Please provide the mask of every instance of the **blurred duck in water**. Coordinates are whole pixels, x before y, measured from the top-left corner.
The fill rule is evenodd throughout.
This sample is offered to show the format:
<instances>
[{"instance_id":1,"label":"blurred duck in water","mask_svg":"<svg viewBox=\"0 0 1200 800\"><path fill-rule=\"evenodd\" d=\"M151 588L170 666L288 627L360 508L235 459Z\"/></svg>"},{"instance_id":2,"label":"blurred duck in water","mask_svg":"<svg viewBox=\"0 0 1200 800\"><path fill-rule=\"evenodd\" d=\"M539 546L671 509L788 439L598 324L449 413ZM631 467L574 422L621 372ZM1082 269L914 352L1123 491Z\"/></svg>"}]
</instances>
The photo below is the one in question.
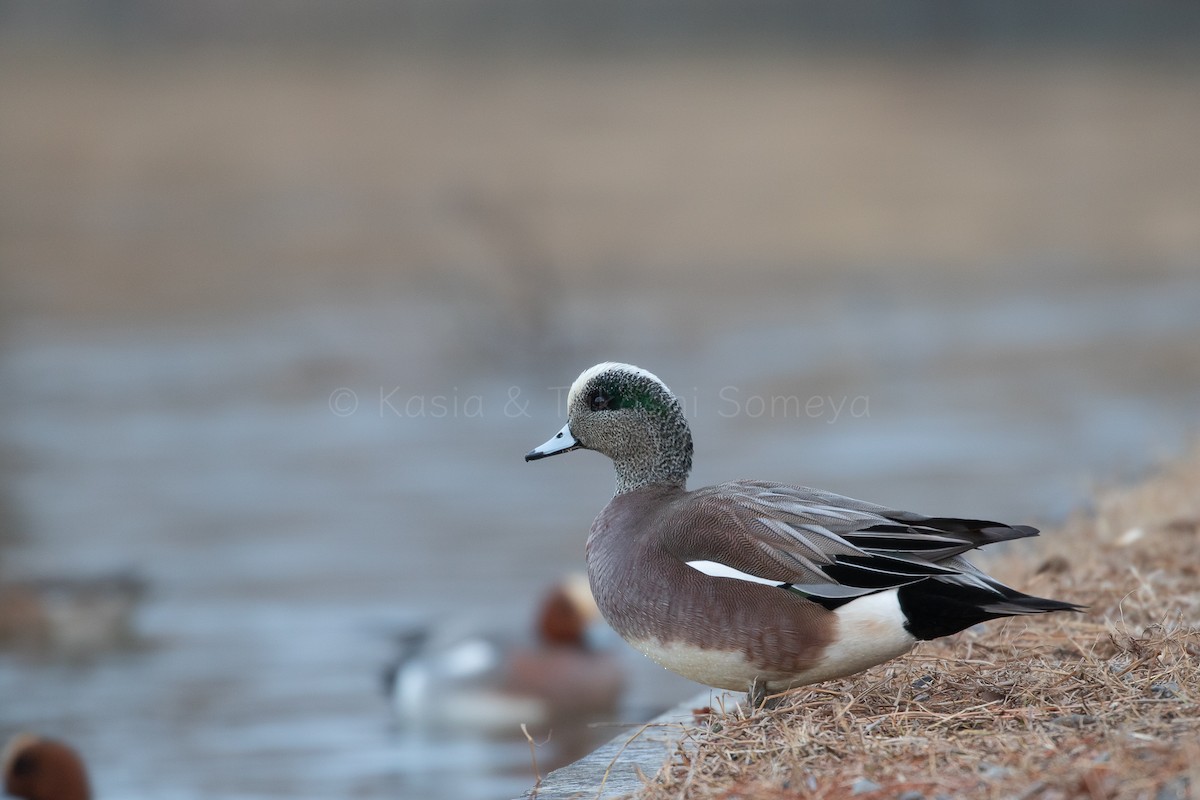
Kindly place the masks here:
<instances>
[{"instance_id":1,"label":"blurred duck in water","mask_svg":"<svg viewBox=\"0 0 1200 800\"><path fill-rule=\"evenodd\" d=\"M67 658L85 658L101 652L129 647L139 643L133 623L136 612L146 593L146 581L138 575L128 572L119 572L111 575L43 578L0 583L0 646Z\"/></svg>"},{"instance_id":2,"label":"blurred duck in water","mask_svg":"<svg viewBox=\"0 0 1200 800\"><path fill-rule=\"evenodd\" d=\"M401 652L386 672L386 680L399 720L407 725L435 728L469 729L487 733L517 733L522 723L538 727L563 721L580 720L616 710L626 681L618 655L610 646L617 641L600 617L584 576L574 575L551 587L537 609L534 641L522 644L507 642L481 632L464 633L435 628L418 630L400 637Z\"/></svg>"},{"instance_id":3,"label":"blurred duck in water","mask_svg":"<svg viewBox=\"0 0 1200 800\"><path fill-rule=\"evenodd\" d=\"M77 752L64 743L22 732L12 737L6 746L0 761L3 777L3 785L6 795L27 800L91 800L91 791L85 766Z\"/></svg>"}]
</instances>

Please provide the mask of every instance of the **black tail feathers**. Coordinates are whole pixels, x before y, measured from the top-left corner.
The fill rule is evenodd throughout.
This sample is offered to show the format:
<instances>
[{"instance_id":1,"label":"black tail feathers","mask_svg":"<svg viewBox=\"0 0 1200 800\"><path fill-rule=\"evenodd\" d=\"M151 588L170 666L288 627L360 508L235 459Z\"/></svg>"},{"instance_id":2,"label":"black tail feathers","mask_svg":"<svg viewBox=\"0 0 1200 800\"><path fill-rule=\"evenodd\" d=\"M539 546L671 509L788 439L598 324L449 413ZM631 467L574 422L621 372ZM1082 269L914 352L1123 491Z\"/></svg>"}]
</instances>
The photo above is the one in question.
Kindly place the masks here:
<instances>
[{"instance_id":1,"label":"black tail feathers","mask_svg":"<svg viewBox=\"0 0 1200 800\"><path fill-rule=\"evenodd\" d=\"M1085 607L1077 604L1027 595L998 583L992 583L994 591L971 585L935 579L927 579L898 588L898 595L901 609L906 619L906 627L917 639L928 640L956 633L980 622L1010 616L1065 611L1082 611Z\"/></svg>"}]
</instances>

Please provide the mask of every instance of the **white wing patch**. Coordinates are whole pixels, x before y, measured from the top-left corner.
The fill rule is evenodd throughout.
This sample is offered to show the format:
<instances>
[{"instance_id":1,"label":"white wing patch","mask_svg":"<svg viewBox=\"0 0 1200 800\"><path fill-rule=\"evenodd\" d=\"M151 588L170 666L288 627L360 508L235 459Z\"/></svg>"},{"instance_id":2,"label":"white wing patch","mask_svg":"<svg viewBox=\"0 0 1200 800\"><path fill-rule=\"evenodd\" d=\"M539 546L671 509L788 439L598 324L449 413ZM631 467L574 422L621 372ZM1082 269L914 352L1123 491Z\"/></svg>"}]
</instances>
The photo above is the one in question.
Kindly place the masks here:
<instances>
[{"instance_id":1,"label":"white wing patch","mask_svg":"<svg viewBox=\"0 0 1200 800\"><path fill-rule=\"evenodd\" d=\"M700 560L684 562L690 567L709 576L731 578L775 587L786 586L784 582L764 578L746 573L719 562Z\"/></svg>"}]
</instances>

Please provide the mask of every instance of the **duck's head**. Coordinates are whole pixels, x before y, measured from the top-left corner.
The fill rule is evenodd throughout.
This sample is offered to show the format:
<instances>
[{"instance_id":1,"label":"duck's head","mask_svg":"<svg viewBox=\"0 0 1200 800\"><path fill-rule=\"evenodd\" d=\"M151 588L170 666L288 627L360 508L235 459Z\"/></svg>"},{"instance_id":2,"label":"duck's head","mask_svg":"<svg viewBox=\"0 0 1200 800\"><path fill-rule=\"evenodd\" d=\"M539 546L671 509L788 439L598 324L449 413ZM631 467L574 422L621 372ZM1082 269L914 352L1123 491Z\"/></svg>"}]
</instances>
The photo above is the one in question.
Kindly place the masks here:
<instances>
[{"instance_id":1,"label":"duck's head","mask_svg":"<svg viewBox=\"0 0 1200 800\"><path fill-rule=\"evenodd\" d=\"M650 484L683 485L691 468L692 442L690 431L679 401L659 378L646 370L628 364L605 362L587 369L573 383L567 395L568 423L551 439L525 456L530 461L578 449L594 450L610 457L616 469L618 494Z\"/></svg>"},{"instance_id":2,"label":"duck's head","mask_svg":"<svg viewBox=\"0 0 1200 800\"><path fill-rule=\"evenodd\" d=\"M587 576L582 574L573 574L566 577L548 590L542 599L536 623L537 634L540 641L548 645L559 645L587 649L594 645L590 632L599 622L601 615L589 588Z\"/></svg>"},{"instance_id":3,"label":"duck's head","mask_svg":"<svg viewBox=\"0 0 1200 800\"><path fill-rule=\"evenodd\" d=\"M17 734L8 742L2 757L3 789L9 796L31 800L90 800L91 794L86 770L77 752L64 743L27 734Z\"/></svg>"}]
</instances>

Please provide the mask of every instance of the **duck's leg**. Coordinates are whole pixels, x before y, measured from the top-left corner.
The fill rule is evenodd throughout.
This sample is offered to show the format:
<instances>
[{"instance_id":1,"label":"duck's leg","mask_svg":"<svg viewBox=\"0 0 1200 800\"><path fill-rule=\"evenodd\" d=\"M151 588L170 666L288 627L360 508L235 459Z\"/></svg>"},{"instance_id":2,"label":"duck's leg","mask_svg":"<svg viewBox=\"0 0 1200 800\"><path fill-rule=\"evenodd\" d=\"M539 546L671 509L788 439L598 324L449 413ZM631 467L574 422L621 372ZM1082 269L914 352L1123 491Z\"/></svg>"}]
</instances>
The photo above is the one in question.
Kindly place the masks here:
<instances>
[{"instance_id":1,"label":"duck's leg","mask_svg":"<svg viewBox=\"0 0 1200 800\"><path fill-rule=\"evenodd\" d=\"M763 708L766 704L766 699L767 693L765 680L755 679L750 682L747 692L749 705L751 709L756 709Z\"/></svg>"}]
</instances>

